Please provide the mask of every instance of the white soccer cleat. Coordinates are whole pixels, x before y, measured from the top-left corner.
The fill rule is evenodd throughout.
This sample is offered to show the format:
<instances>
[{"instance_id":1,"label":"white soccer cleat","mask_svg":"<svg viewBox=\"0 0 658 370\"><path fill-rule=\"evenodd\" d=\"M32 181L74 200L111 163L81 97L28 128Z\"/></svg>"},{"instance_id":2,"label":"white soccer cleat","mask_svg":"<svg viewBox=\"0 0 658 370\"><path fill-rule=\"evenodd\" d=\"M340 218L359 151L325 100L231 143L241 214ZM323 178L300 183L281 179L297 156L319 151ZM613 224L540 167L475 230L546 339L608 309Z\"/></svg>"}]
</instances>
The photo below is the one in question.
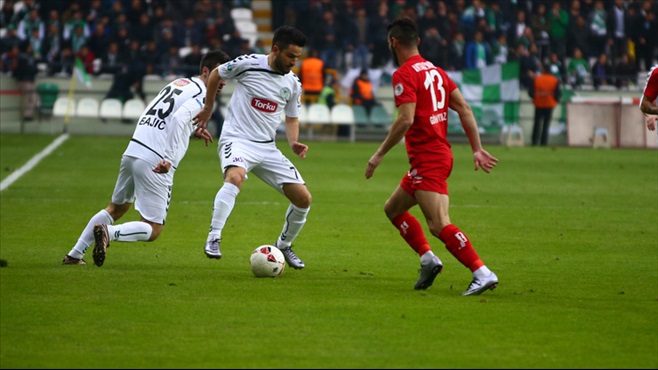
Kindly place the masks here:
<instances>
[{"instance_id":1,"label":"white soccer cleat","mask_svg":"<svg viewBox=\"0 0 658 370\"><path fill-rule=\"evenodd\" d=\"M491 274L485 278L482 279L474 278L470 284L467 290L461 293L462 296L473 295L479 295L487 290L493 290L497 287L498 283L498 279L495 273L491 272Z\"/></svg>"},{"instance_id":2,"label":"white soccer cleat","mask_svg":"<svg viewBox=\"0 0 658 370\"><path fill-rule=\"evenodd\" d=\"M210 241L207 241L205 244L204 251L207 257L211 259L221 259L222 255L220 249L220 247L221 239L214 239Z\"/></svg>"},{"instance_id":3,"label":"white soccer cleat","mask_svg":"<svg viewBox=\"0 0 658 370\"><path fill-rule=\"evenodd\" d=\"M305 266L304 262L298 257L297 256L291 248L292 246L285 248L280 248L275 244L280 251L282 252L287 263L287 264L295 269L303 269Z\"/></svg>"},{"instance_id":4,"label":"white soccer cleat","mask_svg":"<svg viewBox=\"0 0 658 370\"><path fill-rule=\"evenodd\" d=\"M437 275L441 273L443 266L440 260L436 255L430 262L425 265L421 264L421 270L419 278L414 287L415 290L424 290L430 287L433 283Z\"/></svg>"}]
</instances>

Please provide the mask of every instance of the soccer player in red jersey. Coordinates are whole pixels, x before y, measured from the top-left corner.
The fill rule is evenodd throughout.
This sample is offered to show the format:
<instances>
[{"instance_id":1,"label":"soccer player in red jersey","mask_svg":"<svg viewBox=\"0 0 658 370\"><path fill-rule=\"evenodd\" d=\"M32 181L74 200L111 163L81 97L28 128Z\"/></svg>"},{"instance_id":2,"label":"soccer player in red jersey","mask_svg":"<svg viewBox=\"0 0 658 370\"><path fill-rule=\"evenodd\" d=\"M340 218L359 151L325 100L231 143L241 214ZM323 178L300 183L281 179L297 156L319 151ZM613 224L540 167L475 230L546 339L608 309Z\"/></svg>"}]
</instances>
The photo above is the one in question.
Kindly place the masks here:
<instances>
[{"instance_id":1,"label":"soccer player in red jersey","mask_svg":"<svg viewBox=\"0 0 658 370\"><path fill-rule=\"evenodd\" d=\"M656 127L656 121L658 118L658 107L656 104L656 99L658 96L658 65L654 65L650 70L648 74L646 83L640 103L640 109L645 115L647 128L652 131L655 131Z\"/></svg>"},{"instance_id":2,"label":"soccer player in red jersey","mask_svg":"<svg viewBox=\"0 0 658 370\"><path fill-rule=\"evenodd\" d=\"M444 71L423 58L418 51L419 38L417 24L408 18L398 18L387 25L388 42L395 64L400 67L394 72L392 80L398 114L386 138L368 162L365 174L366 179L371 178L386 153L404 138L410 165L410 169L385 204L385 213L404 239L420 257L422 271L414 287L418 291L429 288L443 267L441 260L433 253L419 222L408 210L418 204L425 217L432 234L443 242L450 253L473 273L473 280L462 295L478 295L497 286L498 278L480 259L466 234L449 220L449 201L447 181L453 166L451 146L447 138L448 108L455 110L459 115L474 154L475 171L479 168L488 173L499 161L482 148L477 125L472 111L455 84Z\"/></svg>"}]
</instances>

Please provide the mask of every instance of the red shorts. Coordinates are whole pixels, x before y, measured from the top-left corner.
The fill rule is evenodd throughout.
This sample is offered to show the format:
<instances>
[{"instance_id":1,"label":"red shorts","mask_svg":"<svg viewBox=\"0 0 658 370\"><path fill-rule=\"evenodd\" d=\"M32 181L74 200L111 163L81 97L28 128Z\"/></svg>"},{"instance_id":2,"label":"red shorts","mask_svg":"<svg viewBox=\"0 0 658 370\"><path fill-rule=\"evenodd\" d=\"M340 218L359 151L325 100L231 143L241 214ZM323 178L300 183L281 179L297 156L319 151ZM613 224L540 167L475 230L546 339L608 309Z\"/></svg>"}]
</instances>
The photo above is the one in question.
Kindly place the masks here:
<instances>
[{"instance_id":1,"label":"red shorts","mask_svg":"<svg viewBox=\"0 0 658 370\"><path fill-rule=\"evenodd\" d=\"M411 167L408 173L402 179L400 183L401 188L413 197L415 197L415 191L420 190L429 191L448 195L448 187L447 180L451 173L453 166L453 157L443 155L439 156L435 155L428 155L421 158L416 157L411 162Z\"/></svg>"}]
</instances>

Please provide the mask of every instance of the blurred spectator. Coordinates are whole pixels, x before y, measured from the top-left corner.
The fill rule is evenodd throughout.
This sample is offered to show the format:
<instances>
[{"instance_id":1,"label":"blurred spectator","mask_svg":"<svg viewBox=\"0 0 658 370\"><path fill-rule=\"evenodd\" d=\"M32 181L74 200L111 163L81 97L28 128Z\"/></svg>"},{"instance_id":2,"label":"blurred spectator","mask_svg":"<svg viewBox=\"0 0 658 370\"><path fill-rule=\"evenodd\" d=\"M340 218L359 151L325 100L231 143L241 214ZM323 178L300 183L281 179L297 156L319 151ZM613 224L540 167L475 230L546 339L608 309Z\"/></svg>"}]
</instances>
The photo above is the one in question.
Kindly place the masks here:
<instances>
[{"instance_id":1,"label":"blurred spectator","mask_svg":"<svg viewBox=\"0 0 658 370\"><path fill-rule=\"evenodd\" d=\"M460 25L463 32L466 40L472 40L478 19L485 18L485 13L483 5L481 0L472 0L472 4L467 7L464 10L461 14L460 21Z\"/></svg>"},{"instance_id":2,"label":"blurred spectator","mask_svg":"<svg viewBox=\"0 0 658 370\"><path fill-rule=\"evenodd\" d=\"M27 15L18 23L17 30L17 34L20 39L24 41L28 41L34 35L33 30L34 28L38 31L36 35L39 39L43 39L45 35L45 28L44 24L39 15L37 7L31 9Z\"/></svg>"},{"instance_id":3,"label":"blurred spectator","mask_svg":"<svg viewBox=\"0 0 658 370\"><path fill-rule=\"evenodd\" d=\"M87 44L88 39L84 32L84 26L81 22L75 25L72 34L68 40L71 46L74 53L77 53L81 48Z\"/></svg>"},{"instance_id":4,"label":"blurred spectator","mask_svg":"<svg viewBox=\"0 0 658 370\"><path fill-rule=\"evenodd\" d=\"M37 8L36 0L21 0L23 6L18 9L14 14L10 22L15 25L18 25L33 9ZM17 0L16 4L20 3Z\"/></svg>"},{"instance_id":5,"label":"blurred spectator","mask_svg":"<svg viewBox=\"0 0 658 370\"><path fill-rule=\"evenodd\" d=\"M21 39L17 35L16 31L16 27L11 23L7 28L7 32L6 36L0 39L0 53L4 53L8 51L13 49L14 46L18 46L21 42Z\"/></svg>"},{"instance_id":6,"label":"blurred spectator","mask_svg":"<svg viewBox=\"0 0 658 370\"><path fill-rule=\"evenodd\" d=\"M25 121L29 121L33 120L35 110L37 101L37 96L35 82L35 78L38 71L35 60L32 53L32 46L28 41L21 44L19 55L13 67L13 76L17 82L22 95L22 116Z\"/></svg>"},{"instance_id":7,"label":"blurred spectator","mask_svg":"<svg viewBox=\"0 0 658 370\"><path fill-rule=\"evenodd\" d=\"M496 64L503 64L508 62L509 49L507 43L507 36L503 33L498 36L498 38L496 42L492 48L493 62Z\"/></svg>"},{"instance_id":8,"label":"blurred spectator","mask_svg":"<svg viewBox=\"0 0 658 370\"><path fill-rule=\"evenodd\" d=\"M161 36L157 42L158 50L161 55L168 53L172 46L178 50L179 46L177 41L174 37L173 29L169 28L161 29Z\"/></svg>"},{"instance_id":9,"label":"blurred spectator","mask_svg":"<svg viewBox=\"0 0 658 370\"><path fill-rule=\"evenodd\" d=\"M561 8L561 2L558 0L552 0L551 10L548 16L548 21L550 25L549 35L550 37L550 51L556 53L560 61L564 61L567 55L567 36L569 25L569 14Z\"/></svg>"},{"instance_id":10,"label":"blurred spectator","mask_svg":"<svg viewBox=\"0 0 658 370\"><path fill-rule=\"evenodd\" d=\"M194 74L198 69L201 61L203 57L201 50L201 46L198 44L193 44L191 48L191 52L187 55L183 57L183 63L185 71L185 75L190 76Z\"/></svg>"},{"instance_id":11,"label":"blurred spectator","mask_svg":"<svg viewBox=\"0 0 658 370\"><path fill-rule=\"evenodd\" d=\"M45 60L44 55L44 38L39 36L39 29L34 27L31 31L32 33L26 42L29 42L31 46L32 55L36 62L42 62Z\"/></svg>"},{"instance_id":12,"label":"blurred spectator","mask_svg":"<svg viewBox=\"0 0 658 370\"><path fill-rule=\"evenodd\" d=\"M516 11L516 17L511 26L508 35L510 41L514 47L519 43L521 38L524 36L526 28L530 27L526 22L526 14L524 10L520 9ZM528 45L524 45L526 50Z\"/></svg>"},{"instance_id":13,"label":"blurred spectator","mask_svg":"<svg viewBox=\"0 0 658 370\"><path fill-rule=\"evenodd\" d=\"M505 19L503 12L500 6L499 0L490 0L488 4L490 5L485 8L485 15L488 27L491 33L490 35L490 39L492 43L496 41L500 35L504 35L509 27L509 23Z\"/></svg>"},{"instance_id":14,"label":"blurred spectator","mask_svg":"<svg viewBox=\"0 0 658 370\"><path fill-rule=\"evenodd\" d=\"M601 53L592 67L591 72L593 85L596 90L600 89L601 86L607 86L613 84L613 70L606 53Z\"/></svg>"},{"instance_id":15,"label":"blurred spectator","mask_svg":"<svg viewBox=\"0 0 658 370\"><path fill-rule=\"evenodd\" d=\"M320 37L316 43L316 46L319 52L319 55L325 64L325 68L336 68L338 59L338 52L340 49L340 40L339 31L336 24L334 14L330 11L323 11L323 16L319 26L318 24Z\"/></svg>"},{"instance_id":16,"label":"blurred spectator","mask_svg":"<svg viewBox=\"0 0 658 370\"><path fill-rule=\"evenodd\" d=\"M365 7L361 7L355 10L353 18L349 19L347 31L345 33L345 52L352 54L352 62L350 66L345 66L347 67L363 69L368 67L369 52L368 45L368 33L367 35L368 20Z\"/></svg>"},{"instance_id":17,"label":"blurred spectator","mask_svg":"<svg viewBox=\"0 0 658 370\"><path fill-rule=\"evenodd\" d=\"M303 91L303 97L311 97L311 100L315 100L320 94L324 86L325 76L325 65L323 60L319 56L317 49L310 49L308 57L302 60L299 70L298 76L301 82Z\"/></svg>"},{"instance_id":18,"label":"blurred spectator","mask_svg":"<svg viewBox=\"0 0 658 370\"><path fill-rule=\"evenodd\" d=\"M483 33L479 30L474 33L472 42L467 43L464 51L465 57L465 69L480 69L491 63L491 50L488 44L483 39Z\"/></svg>"},{"instance_id":19,"label":"blurred spectator","mask_svg":"<svg viewBox=\"0 0 658 370\"><path fill-rule=\"evenodd\" d=\"M148 14L148 10L145 5L149 3L139 0L129 0L129 4L125 12L127 19L131 26L131 28L137 25L140 21L142 14Z\"/></svg>"},{"instance_id":20,"label":"blurred spectator","mask_svg":"<svg viewBox=\"0 0 658 370\"><path fill-rule=\"evenodd\" d=\"M79 9L73 12L72 17L69 21L65 22L63 28L63 36L66 41L70 40L76 33L75 28L82 28L82 33L77 35L78 38L84 38L85 40L89 37L91 33L87 23L83 18L82 13ZM77 4L76 2L71 4Z\"/></svg>"},{"instance_id":21,"label":"blurred spectator","mask_svg":"<svg viewBox=\"0 0 658 370\"><path fill-rule=\"evenodd\" d=\"M640 15L641 29L640 27L638 41L636 45L636 59L643 62L643 70L648 70L652 67L657 44L656 43L656 35L658 35L658 25L655 18L655 12L651 6L652 2L650 1L644 1L642 7L642 11Z\"/></svg>"},{"instance_id":22,"label":"blurred spectator","mask_svg":"<svg viewBox=\"0 0 658 370\"><path fill-rule=\"evenodd\" d=\"M58 63L54 66L57 67L52 71L55 73L66 76L70 76L72 72L74 63L74 54L69 44L65 43L62 47L59 57Z\"/></svg>"},{"instance_id":23,"label":"blurred spectator","mask_svg":"<svg viewBox=\"0 0 658 370\"><path fill-rule=\"evenodd\" d=\"M114 98L124 102L133 98L137 97L145 102L145 94L143 90L143 85L144 69L139 65L132 65L128 64L126 67L114 76L112 83L108 92L105 97L105 99L110 98Z\"/></svg>"},{"instance_id":24,"label":"blurred spectator","mask_svg":"<svg viewBox=\"0 0 658 370\"><path fill-rule=\"evenodd\" d=\"M114 42L110 42L105 53L101 57L101 66L99 74L115 74L119 72L122 68L124 64L122 57L119 51L119 47L117 42L113 41Z\"/></svg>"},{"instance_id":25,"label":"blurred spectator","mask_svg":"<svg viewBox=\"0 0 658 370\"><path fill-rule=\"evenodd\" d=\"M320 93L317 103L321 104L326 105L331 109L335 105L339 103L339 96L340 86L339 81L331 77L326 85L325 85Z\"/></svg>"},{"instance_id":26,"label":"blurred spectator","mask_svg":"<svg viewBox=\"0 0 658 370\"><path fill-rule=\"evenodd\" d=\"M538 50L540 60L544 60L548 58L548 56L550 45L550 38L549 33L551 29L551 25L547 14L546 13L546 5L542 2L537 5L536 12L533 12L530 18L530 28L533 30L534 42Z\"/></svg>"},{"instance_id":27,"label":"blurred spectator","mask_svg":"<svg viewBox=\"0 0 658 370\"><path fill-rule=\"evenodd\" d=\"M432 6L422 6L424 12L420 13L420 17L417 22L419 35L426 34L426 31L432 26L436 27L438 23L438 19L435 10Z\"/></svg>"},{"instance_id":28,"label":"blurred spectator","mask_svg":"<svg viewBox=\"0 0 658 370\"><path fill-rule=\"evenodd\" d=\"M202 25L196 21L194 17L190 16L184 17L184 21L179 30L178 34L179 40L178 44L182 47L184 46L189 47L196 44L199 45L203 43L203 36Z\"/></svg>"},{"instance_id":29,"label":"blurred spectator","mask_svg":"<svg viewBox=\"0 0 658 370\"><path fill-rule=\"evenodd\" d=\"M624 5L624 0L615 0L608 14L608 20L607 20L609 32L608 37L608 44L610 48L611 55L616 56L613 59L613 63L624 54L627 53L627 44L628 46L626 31L629 27L628 23L629 19L628 14Z\"/></svg>"},{"instance_id":30,"label":"blurred spectator","mask_svg":"<svg viewBox=\"0 0 658 370\"><path fill-rule=\"evenodd\" d=\"M575 49L579 49L583 56L588 59L591 55L589 42L590 32L589 27L586 20L582 15L578 15L574 22L570 23L568 34L568 43L569 55L574 55Z\"/></svg>"},{"instance_id":31,"label":"blurred spectator","mask_svg":"<svg viewBox=\"0 0 658 370\"><path fill-rule=\"evenodd\" d=\"M567 67L568 79L569 83L572 85L573 89L578 89L589 79L590 75L590 66L588 62L585 58L582 52L579 48L575 48L573 56L569 62Z\"/></svg>"},{"instance_id":32,"label":"blurred spectator","mask_svg":"<svg viewBox=\"0 0 658 370\"><path fill-rule=\"evenodd\" d=\"M446 40L440 36L436 26L433 25L426 29L425 33L421 37L421 42L419 46L419 51L426 59L434 64L434 65L443 67L448 65L448 60L447 49L448 44Z\"/></svg>"},{"instance_id":33,"label":"blurred spectator","mask_svg":"<svg viewBox=\"0 0 658 370\"><path fill-rule=\"evenodd\" d=\"M544 67L542 63L539 63L539 74L534 78L532 86L529 88L528 93L533 100L533 104L535 108L534 117L534 121L532 133L532 145L535 146L539 145L543 146L547 146L550 126L554 109L560 101L561 93L561 89L559 79L553 75Z\"/></svg>"},{"instance_id":34,"label":"blurred spectator","mask_svg":"<svg viewBox=\"0 0 658 370\"><path fill-rule=\"evenodd\" d=\"M45 62L48 63L49 69L49 73L51 73L54 64L57 63L63 42L62 38L58 29L57 24L51 23L48 28L44 42L42 45L42 49L44 56Z\"/></svg>"},{"instance_id":35,"label":"blurred spectator","mask_svg":"<svg viewBox=\"0 0 658 370\"><path fill-rule=\"evenodd\" d=\"M85 12L86 16L84 17L85 21L90 27L93 33L93 30L101 19L105 14L101 0L90 0L88 4L88 8Z\"/></svg>"},{"instance_id":36,"label":"blurred spectator","mask_svg":"<svg viewBox=\"0 0 658 370\"><path fill-rule=\"evenodd\" d=\"M88 46L82 45L79 51L75 53L75 57L80 59L86 71L90 76L95 74L94 67L94 63L95 57L94 53L90 50Z\"/></svg>"},{"instance_id":37,"label":"blurred spectator","mask_svg":"<svg viewBox=\"0 0 658 370\"><path fill-rule=\"evenodd\" d=\"M0 60L0 69L2 73L6 75L10 75L15 67L20 53L20 49L19 44L15 44L9 49L2 53Z\"/></svg>"},{"instance_id":38,"label":"blurred spectator","mask_svg":"<svg viewBox=\"0 0 658 370\"><path fill-rule=\"evenodd\" d=\"M448 55L449 65L449 70L462 70L464 67L464 57L463 57L465 45L464 36L462 32L457 32L454 37L449 49Z\"/></svg>"},{"instance_id":39,"label":"blurred spectator","mask_svg":"<svg viewBox=\"0 0 658 370\"><path fill-rule=\"evenodd\" d=\"M387 64L390 57L390 54L388 44L387 33L384 31L389 22L388 13L388 6L385 1L378 4L377 13L368 18L368 36L369 34L368 46L372 56L371 65L372 68L380 68Z\"/></svg>"},{"instance_id":40,"label":"blurred spectator","mask_svg":"<svg viewBox=\"0 0 658 370\"><path fill-rule=\"evenodd\" d=\"M150 16L146 13L142 13L139 17L139 21L135 24L131 26L131 36L136 39L142 43L146 43L155 39L154 34L154 25L151 21Z\"/></svg>"},{"instance_id":41,"label":"blurred spectator","mask_svg":"<svg viewBox=\"0 0 658 370\"><path fill-rule=\"evenodd\" d=\"M559 80L560 84L566 83L567 79L567 75L566 68L559 57L556 52L551 52L550 54L548 68L548 72L553 75Z\"/></svg>"},{"instance_id":42,"label":"blurred spectator","mask_svg":"<svg viewBox=\"0 0 658 370\"><path fill-rule=\"evenodd\" d=\"M533 43L527 51L521 43L517 48L517 52L519 56L520 72L520 84L527 89L532 89L532 84L536 75L539 70L539 64L540 62L538 54L537 46Z\"/></svg>"},{"instance_id":43,"label":"blurred spectator","mask_svg":"<svg viewBox=\"0 0 658 370\"><path fill-rule=\"evenodd\" d=\"M607 13L604 7L604 4L602 0L596 0L595 3L594 8L589 17L589 22L591 35L590 40L591 50L591 55L599 55L602 53L606 53L606 47L608 34L607 31Z\"/></svg>"},{"instance_id":44,"label":"blurred spectator","mask_svg":"<svg viewBox=\"0 0 658 370\"><path fill-rule=\"evenodd\" d=\"M616 79L615 84L618 89L631 87L637 85L637 81L638 71L635 63L631 62L630 58L628 53L624 53L621 57L618 64L615 67L614 72Z\"/></svg>"},{"instance_id":45,"label":"blurred spectator","mask_svg":"<svg viewBox=\"0 0 658 370\"><path fill-rule=\"evenodd\" d=\"M5 28L9 25L14 14L14 1L12 0L6 0L2 3L2 7L0 10L0 28Z\"/></svg>"},{"instance_id":46,"label":"blurred spectator","mask_svg":"<svg viewBox=\"0 0 658 370\"><path fill-rule=\"evenodd\" d=\"M142 52L142 61L144 62L145 70L145 74L150 75L161 75L161 69L159 65L161 59L161 55L158 51L156 42L153 40L151 40L146 43L146 47Z\"/></svg>"},{"instance_id":47,"label":"blurred spectator","mask_svg":"<svg viewBox=\"0 0 658 370\"><path fill-rule=\"evenodd\" d=\"M372 108L376 103L374 94L373 85L368 75L368 71L364 69L360 73L360 74L354 81L350 92L350 96L352 99L352 105L359 105L364 106L369 115Z\"/></svg>"},{"instance_id":48,"label":"blurred spectator","mask_svg":"<svg viewBox=\"0 0 658 370\"><path fill-rule=\"evenodd\" d=\"M99 57L103 55L107 49L111 38L107 36L105 26L103 23L98 23L95 27L90 37L87 41L87 45L94 54Z\"/></svg>"},{"instance_id":49,"label":"blurred spectator","mask_svg":"<svg viewBox=\"0 0 658 370\"><path fill-rule=\"evenodd\" d=\"M179 55L179 50L177 46L171 45L167 53L162 56L160 63L162 70L160 75L166 78L169 76L180 76L184 75L184 64L182 60Z\"/></svg>"},{"instance_id":50,"label":"blurred spectator","mask_svg":"<svg viewBox=\"0 0 658 370\"><path fill-rule=\"evenodd\" d=\"M224 43L224 49L227 54L233 56L239 56L240 51L242 46L242 42L243 38L241 36L240 31L236 28L230 36Z\"/></svg>"}]
</instances>

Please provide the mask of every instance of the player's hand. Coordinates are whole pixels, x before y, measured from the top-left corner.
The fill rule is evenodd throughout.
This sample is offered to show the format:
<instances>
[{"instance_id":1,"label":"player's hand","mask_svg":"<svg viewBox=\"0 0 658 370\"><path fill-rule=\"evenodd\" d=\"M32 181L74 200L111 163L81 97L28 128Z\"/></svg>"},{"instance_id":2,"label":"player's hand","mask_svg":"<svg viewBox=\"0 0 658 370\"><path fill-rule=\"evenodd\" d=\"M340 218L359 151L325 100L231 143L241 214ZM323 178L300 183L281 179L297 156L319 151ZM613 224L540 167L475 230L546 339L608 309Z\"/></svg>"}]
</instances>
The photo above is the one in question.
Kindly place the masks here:
<instances>
[{"instance_id":1,"label":"player's hand","mask_svg":"<svg viewBox=\"0 0 658 370\"><path fill-rule=\"evenodd\" d=\"M486 150L482 149L475 152L474 157L475 170L481 167L483 171L490 174L490 170L496 166L498 159L489 154Z\"/></svg>"},{"instance_id":2,"label":"player's hand","mask_svg":"<svg viewBox=\"0 0 658 370\"><path fill-rule=\"evenodd\" d=\"M171 167L171 163L165 160L162 160L153 170L153 172L163 174L168 173Z\"/></svg>"},{"instance_id":3,"label":"player's hand","mask_svg":"<svg viewBox=\"0 0 658 370\"><path fill-rule=\"evenodd\" d=\"M368 179L372 177L376 169L383 159L383 156L379 155L380 154L375 153L370 159L368 162L367 167L365 174L366 179Z\"/></svg>"},{"instance_id":4,"label":"player's hand","mask_svg":"<svg viewBox=\"0 0 658 370\"><path fill-rule=\"evenodd\" d=\"M290 146L292 151L299 157L303 159L304 158L306 157L306 154L308 150L308 146L304 144L297 142L292 142Z\"/></svg>"},{"instance_id":5,"label":"player's hand","mask_svg":"<svg viewBox=\"0 0 658 370\"><path fill-rule=\"evenodd\" d=\"M197 128L205 129L208 121L210 118L212 113L211 110L205 107L198 113L193 118L193 123Z\"/></svg>"},{"instance_id":6,"label":"player's hand","mask_svg":"<svg viewBox=\"0 0 658 370\"><path fill-rule=\"evenodd\" d=\"M656 129L656 121L658 120L658 116L654 115L651 115L646 118L646 124L647 128L651 131L655 131Z\"/></svg>"},{"instance_id":7,"label":"player's hand","mask_svg":"<svg viewBox=\"0 0 658 370\"><path fill-rule=\"evenodd\" d=\"M209 141L211 143L213 142L213 138L209 131L205 128L197 128L194 132L194 138L198 140L199 139L204 139L205 141L205 146L208 146Z\"/></svg>"}]
</instances>

